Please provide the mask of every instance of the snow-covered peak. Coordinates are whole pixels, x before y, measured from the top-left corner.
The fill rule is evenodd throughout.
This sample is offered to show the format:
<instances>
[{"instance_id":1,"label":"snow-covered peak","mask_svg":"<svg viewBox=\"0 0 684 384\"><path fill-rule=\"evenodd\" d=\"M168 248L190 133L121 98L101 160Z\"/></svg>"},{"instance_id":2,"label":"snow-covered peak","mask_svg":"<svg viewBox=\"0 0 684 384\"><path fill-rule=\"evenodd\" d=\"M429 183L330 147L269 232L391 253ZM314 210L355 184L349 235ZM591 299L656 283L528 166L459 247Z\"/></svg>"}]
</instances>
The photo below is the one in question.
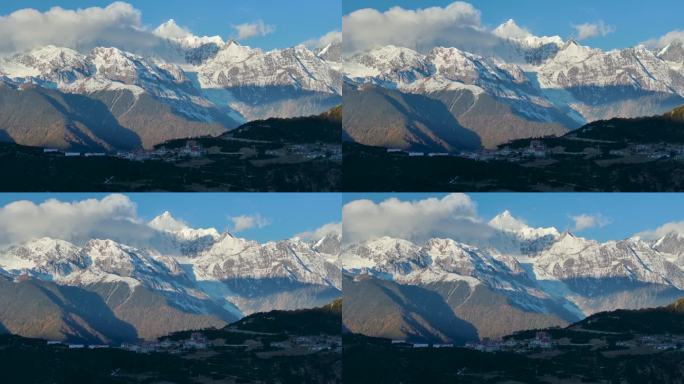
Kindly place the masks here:
<instances>
[{"instance_id":1,"label":"snow-covered peak","mask_svg":"<svg viewBox=\"0 0 684 384\"><path fill-rule=\"evenodd\" d=\"M426 67L425 56L411 49L403 47L398 47L393 45L389 45L372 50L368 52L354 57L352 61L374 69L381 73L404 71Z\"/></svg>"},{"instance_id":2,"label":"snow-covered peak","mask_svg":"<svg viewBox=\"0 0 684 384\"><path fill-rule=\"evenodd\" d=\"M514 217L508 209L504 211L489 221L489 225L494 228L503 231L507 231L516 232L530 228L525 222Z\"/></svg>"},{"instance_id":3,"label":"snow-covered peak","mask_svg":"<svg viewBox=\"0 0 684 384\"><path fill-rule=\"evenodd\" d=\"M15 270L37 269L42 272L47 273L53 272L60 274L66 273L71 270L73 266L85 266L85 262L79 248L70 242L46 237L38 239L28 241L20 245L12 247L4 251L0 251L0 268L10 271Z\"/></svg>"},{"instance_id":4,"label":"snow-covered peak","mask_svg":"<svg viewBox=\"0 0 684 384\"><path fill-rule=\"evenodd\" d=\"M209 254L220 257L226 257L240 253L242 251L249 246L259 246L256 242L238 238L226 232L222 234L208 251Z\"/></svg>"},{"instance_id":5,"label":"snow-covered peak","mask_svg":"<svg viewBox=\"0 0 684 384\"><path fill-rule=\"evenodd\" d=\"M681 41L675 41L670 43L661 49L657 54L658 57L666 61L671 62L678 64L684 64L684 43Z\"/></svg>"},{"instance_id":6,"label":"snow-covered peak","mask_svg":"<svg viewBox=\"0 0 684 384\"><path fill-rule=\"evenodd\" d=\"M646 92L658 92L670 94L684 95L684 77L677 65L663 60L645 46L640 46L607 52L583 46L574 41L568 41L562 49L552 58L534 69L537 73L540 86L544 89L577 89L585 87L599 87L608 92L612 89L617 89L625 87ZM571 105L588 120L596 120L607 117L615 117L614 115L602 116L600 110L595 112L591 101L586 105ZM634 117L629 112L622 117ZM647 112L636 112L642 115ZM635 108L631 107L626 109L631 110Z\"/></svg>"},{"instance_id":7,"label":"snow-covered peak","mask_svg":"<svg viewBox=\"0 0 684 384\"><path fill-rule=\"evenodd\" d=\"M430 239L422 246L422 251L429 255L432 261L442 269L447 272L488 280L494 277L494 275L502 275L508 278L518 276L524 273L523 269L515 258L501 254L494 250L482 250L469 245L457 242L452 239Z\"/></svg>"},{"instance_id":8,"label":"snow-covered peak","mask_svg":"<svg viewBox=\"0 0 684 384\"><path fill-rule=\"evenodd\" d=\"M340 258L340 262L344 268L351 270L359 270L378 267L400 263L407 267L413 263L420 263L419 256L420 248L409 241L385 236L380 238L370 240L359 244L355 244L342 251Z\"/></svg>"},{"instance_id":9,"label":"snow-covered peak","mask_svg":"<svg viewBox=\"0 0 684 384\"><path fill-rule=\"evenodd\" d=\"M579 253L588 247L598 245L598 242L592 240L588 240L584 238L577 237L570 232L566 230L560 237L552 246L548 251L549 254L561 254L566 255L571 254L575 254Z\"/></svg>"},{"instance_id":10,"label":"snow-covered peak","mask_svg":"<svg viewBox=\"0 0 684 384\"><path fill-rule=\"evenodd\" d=\"M25 242L21 247L35 257L60 258L68 258L78 252L78 247L75 245L67 241L46 237L45 237Z\"/></svg>"},{"instance_id":11,"label":"snow-covered peak","mask_svg":"<svg viewBox=\"0 0 684 384\"><path fill-rule=\"evenodd\" d=\"M580 45L577 41L571 39L564 44L558 53L553 59L553 61L565 63L578 63L582 62L586 60L590 57L595 54L599 54L602 52L600 50Z\"/></svg>"},{"instance_id":12,"label":"snow-covered peak","mask_svg":"<svg viewBox=\"0 0 684 384\"><path fill-rule=\"evenodd\" d=\"M504 253L509 254L532 256L547 248L559 238L560 234L557 229L553 227L543 228L535 228L531 227L521 220L514 217L510 211L506 210L489 221L488 225L496 231L495 235L490 239L491 247Z\"/></svg>"},{"instance_id":13,"label":"snow-covered peak","mask_svg":"<svg viewBox=\"0 0 684 384\"><path fill-rule=\"evenodd\" d=\"M503 255L495 251L484 250L458 242L452 239L438 238L428 240L421 246L399 239L383 238L351 246L344 250L341 258L343 268L350 273L357 275L367 274L383 279L392 280L403 284L418 285L426 285L442 282L464 282L472 289L479 285L483 285L492 290L497 291L523 307L534 307L540 305L540 299L549 297L537 288L534 281L528 278L525 271L514 257Z\"/></svg>"},{"instance_id":14,"label":"snow-covered peak","mask_svg":"<svg viewBox=\"0 0 684 384\"><path fill-rule=\"evenodd\" d=\"M654 249L646 242L636 239L630 239L601 243L576 237L569 233L565 233L553 246L534 261L534 271L539 279L568 280L581 278L596 279L622 278L637 282L659 284L684 289L684 270L672 263L667 256Z\"/></svg>"},{"instance_id":15,"label":"snow-covered peak","mask_svg":"<svg viewBox=\"0 0 684 384\"><path fill-rule=\"evenodd\" d=\"M330 255L320 253L312 248L311 243L298 240L288 240L263 244L236 238L228 233L215 237L205 237L193 242L179 243L188 250L188 255L168 254L152 240L147 248L135 247L109 239L91 239L80 247L65 241L50 238L38 239L0 251L0 275L16 279L24 276L49 281L59 284L87 288L104 284L118 284L126 284L131 295L141 286L161 294L176 306L195 312L211 313L217 305L242 316L242 312L235 308L244 305L249 308L257 298L270 295L274 287L285 293L290 289L304 285L318 285L330 289L341 290L341 268L328 260ZM167 213L159 216L155 222L158 226L185 231L171 215ZM291 304L278 302L275 307ZM162 232L170 236L172 232Z\"/></svg>"},{"instance_id":16,"label":"snow-covered peak","mask_svg":"<svg viewBox=\"0 0 684 384\"><path fill-rule=\"evenodd\" d=\"M315 50L316 55L323 60L333 63L342 63L342 44L340 40L336 42L330 43L323 47Z\"/></svg>"},{"instance_id":17,"label":"snow-covered peak","mask_svg":"<svg viewBox=\"0 0 684 384\"><path fill-rule=\"evenodd\" d=\"M394 258L413 257L417 251L416 245L407 240L385 236L380 238L369 241L363 244L364 247L374 254Z\"/></svg>"},{"instance_id":18,"label":"snow-covered peak","mask_svg":"<svg viewBox=\"0 0 684 384\"><path fill-rule=\"evenodd\" d=\"M70 281L77 281L81 283L93 283L103 281L122 281L132 285L141 284L148 287L161 290L168 290L177 284L177 279L184 274L183 270L173 258L161 255L153 251L138 249L107 239L92 239L85 244L81 252L90 260L90 266L84 269L81 274L70 277Z\"/></svg>"},{"instance_id":19,"label":"snow-covered peak","mask_svg":"<svg viewBox=\"0 0 684 384\"><path fill-rule=\"evenodd\" d=\"M265 52L242 45L234 41L225 42L219 37L197 37L170 20L159 27L154 33L161 38L145 52L130 53L118 47L96 47L87 52L78 52L72 49L52 46L41 47L22 54L0 58L0 78L8 78L7 84L20 90L25 84L77 94L90 95L105 91L134 93L136 103L141 95L148 94L172 107L174 111L197 121L222 124L228 126L250 119L273 117L292 117L317 113L330 107L317 101L299 105L288 101L299 99L309 92L323 93L331 100L341 96L342 89L341 62L328 62L341 52L339 45L331 45L326 52L317 54L302 46ZM240 92L232 88L254 87L251 92Z\"/></svg>"},{"instance_id":20,"label":"snow-covered peak","mask_svg":"<svg viewBox=\"0 0 684 384\"><path fill-rule=\"evenodd\" d=\"M332 94L341 94L341 76L331 65L303 46L275 50L267 52L240 45L236 42L229 42L217 52L215 56L210 58L194 68L198 74L198 81L203 89L209 89L243 87L292 87L299 90L322 92Z\"/></svg>"},{"instance_id":21,"label":"snow-covered peak","mask_svg":"<svg viewBox=\"0 0 684 384\"><path fill-rule=\"evenodd\" d=\"M139 79L143 78L154 78L158 81L168 76L152 63L140 56L112 47L96 47L89 53L89 59L97 69L97 73L111 80L118 81L127 84L134 84L139 83Z\"/></svg>"},{"instance_id":22,"label":"snow-covered peak","mask_svg":"<svg viewBox=\"0 0 684 384\"><path fill-rule=\"evenodd\" d=\"M339 232L332 232L315 241L312 246L313 249L318 252L334 256L335 258L339 256L341 249L341 243L342 237Z\"/></svg>"},{"instance_id":23,"label":"snow-covered peak","mask_svg":"<svg viewBox=\"0 0 684 384\"><path fill-rule=\"evenodd\" d=\"M475 263L473 257L478 252L477 248L464 244L458 242L452 239L438 238L434 238L427 241L422 247L422 251L429 255L432 260L449 260L453 262L469 263L469 267L473 267Z\"/></svg>"},{"instance_id":24,"label":"snow-covered peak","mask_svg":"<svg viewBox=\"0 0 684 384\"><path fill-rule=\"evenodd\" d=\"M684 235L674 231L667 234L656 240L653 244L653 249L657 250L657 251L675 256L680 256L684 255Z\"/></svg>"},{"instance_id":25,"label":"snow-covered peak","mask_svg":"<svg viewBox=\"0 0 684 384\"><path fill-rule=\"evenodd\" d=\"M88 241L82 248L64 240L49 238L40 238L0 252L0 268L17 274L24 273L43 279L73 285L91 284L101 282L124 282L133 286L141 284L152 287L165 280L172 279L183 272L173 259L130 247L108 239L101 240L95 239Z\"/></svg>"},{"instance_id":26,"label":"snow-covered peak","mask_svg":"<svg viewBox=\"0 0 684 384\"><path fill-rule=\"evenodd\" d=\"M492 31L493 34L502 38L517 39L524 39L532 36L532 34L527 30L518 26L516 22L512 19L510 19L500 25Z\"/></svg>"},{"instance_id":27,"label":"snow-covered peak","mask_svg":"<svg viewBox=\"0 0 684 384\"><path fill-rule=\"evenodd\" d=\"M96 264L100 262L109 263L119 263L131 266L137 250L109 239L91 239L84 245L83 250Z\"/></svg>"},{"instance_id":28,"label":"snow-covered peak","mask_svg":"<svg viewBox=\"0 0 684 384\"><path fill-rule=\"evenodd\" d=\"M514 20L510 19L493 30L492 33L502 39L506 44L499 44L494 53L493 56L505 62L509 60L522 65L537 65L556 55L558 51L565 43L563 39L559 36L536 36L520 26Z\"/></svg>"},{"instance_id":29,"label":"snow-covered peak","mask_svg":"<svg viewBox=\"0 0 684 384\"><path fill-rule=\"evenodd\" d=\"M163 23L152 32L157 36L179 43L184 48L197 48L207 44L214 44L219 47L223 46L225 43L223 39L219 36L196 36L179 26L173 18Z\"/></svg>"},{"instance_id":30,"label":"snow-covered peak","mask_svg":"<svg viewBox=\"0 0 684 384\"><path fill-rule=\"evenodd\" d=\"M337 287L341 287L341 280L340 269L328 260L329 255L320 253L313 249L310 243L297 239L270 242L263 244L234 237L225 233L212 247L192 258L184 259L181 263L187 263L191 268L195 277L198 281L229 281L243 278L272 280L285 279L293 282L325 285Z\"/></svg>"},{"instance_id":31,"label":"snow-covered peak","mask_svg":"<svg viewBox=\"0 0 684 384\"><path fill-rule=\"evenodd\" d=\"M489 273L495 271L503 273L518 273L522 272L515 260L497 253L490 252L446 238L434 238L427 241L421 246L406 240L388 237L384 237L379 239L367 241L363 243L353 245L344 250L341 258L343 267L351 271L364 271L382 275L388 274L397 280L414 280L418 278L436 279L441 278L458 278L453 275L459 275L463 277L474 277L481 273Z\"/></svg>"},{"instance_id":32,"label":"snow-covered peak","mask_svg":"<svg viewBox=\"0 0 684 384\"><path fill-rule=\"evenodd\" d=\"M170 212L166 211L161 214L150 221L148 224L151 228L174 235L178 241L191 241L206 237L216 240L220 238L221 234L214 228L191 228L186 223L181 220L174 218Z\"/></svg>"},{"instance_id":33,"label":"snow-covered peak","mask_svg":"<svg viewBox=\"0 0 684 384\"><path fill-rule=\"evenodd\" d=\"M318 51L317 54L320 57L326 55L330 50L333 45L333 43L329 43Z\"/></svg>"},{"instance_id":34,"label":"snow-covered peak","mask_svg":"<svg viewBox=\"0 0 684 384\"><path fill-rule=\"evenodd\" d=\"M63 70L64 69L83 66L85 62L86 56L72 49L64 47L58 47L51 45L38 48L17 56L23 63L31 66L44 72L50 71L58 68Z\"/></svg>"},{"instance_id":35,"label":"snow-covered peak","mask_svg":"<svg viewBox=\"0 0 684 384\"><path fill-rule=\"evenodd\" d=\"M262 51L258 49L253 49L247 46L244 46L233 40L231 40L223 46L212 60L216 63L230 64L242 62L254 55L262 54Z\"/></svg>"},{"instance_id":36,"label":"snow-covered peak","mask_svg":"<svg viewBox=\"0 0 684 384\"><path fill-rule=\"evenodd\" d=\"M153 228L162 231L166 231L173 232L182 230L188 228L186 224L179 220L175 219L169 211L166 211L161 214L150 221L148 225Z\"/></svg>"},{"instance_id":37,"label":"snow-covered peak","mask_svg":"<svg viewBox=\"0 0 684 384\"><path fill-rule=\"evenodd\" d=\"M32 77L41 77L47 79L58 81L72 81L86 77L93 73L94 69L87 59L86 56L72 49L61 47L56 47L51 45L34 49L30 51L12 56L0 59L0 72L9 78L18 79Z\"/></svg>"}]
</instances>

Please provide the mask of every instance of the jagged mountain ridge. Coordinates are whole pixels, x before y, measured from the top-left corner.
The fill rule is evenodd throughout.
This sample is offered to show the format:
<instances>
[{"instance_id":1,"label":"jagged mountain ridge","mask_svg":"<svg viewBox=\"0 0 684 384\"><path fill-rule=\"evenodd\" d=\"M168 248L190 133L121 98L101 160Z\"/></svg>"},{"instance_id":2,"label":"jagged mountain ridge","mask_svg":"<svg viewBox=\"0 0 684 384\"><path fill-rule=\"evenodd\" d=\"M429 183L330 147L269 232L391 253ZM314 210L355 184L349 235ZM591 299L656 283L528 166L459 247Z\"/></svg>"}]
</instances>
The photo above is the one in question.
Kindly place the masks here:
<instances>
[{"instance_id":1,"label":"jagged mountain ridge","mask_svg":"<svg viewBox=\"0 0 684 384\"><path fill-rule=\"evenodd\" d=\"M330 233L326 238L311 242L295 239L260 244L211 229L189 229L166 212L150 222L149 226L157 230L158 237L150 240L148 248L133 247L111 240L90 240L81 245L50 238L32 240L0 251L0 276L6 280L3 296L8 300L8 311L0 311L0 323L13 332L28 336L109 341L125 338L154 338L174 331L224 325L251 313L264 310L310 308L326 303L340 296L341 278L336 255L315 251L322 242L339 242L339 236ZM25 292L30 285L31 289L25 300L48 300L55 309L55 319L64 319L64 324L76 322L80 327L64 326L65 332L49 331L39 322L31 322L32 326L21 327L21 318L33 316L31 310L21 311L15 308L18 293ZM88 304L101 306L103 315L119 326L107 333L107 327L101 327L84 317ZM51 294L39 299L47 289L61 293L66 298L57 299ZM69 305L70 300L79 304Z\"/></svg>"},{"instance_id":2,"label":"jagged mountain ridge","mask_svg":"<svg viewBox=\"0 0 684 384\"><path fill-rule=\"evenodd\" d=\"M428 319L429 309L421 309L421 300L437 300L432 304L442 308L445 304L453 311L434 310L467 322L476 328L479 337L498 337L529 327L529 323L563 326L598 312L623 308L635 309L666 304L684 295L684 264L680 254L682 236L672 233L650 242L636 237L602 243L577 237L568 232L561 233L554 228L533 228L516 219L507 211L487 223L495 231L475 247L450 239L433 239L420 243L386 237L346 246L340 259L344 270L349 274L350 292L356 292L360 300L373 291L379 305L387 309L388 323L397 327L373 327L379 323L370 319L364 311L351 311L347 326L355 331L384 337L439 341L456 340L438 326L448 318ZM401 319L413 319L418 323L400 323ZM377 292L402 292L387 296ZM386 287L378 291L378 285ZM506 319L501 322L491 319Z\"/></svg>"},{"instance_id":3,"label":"jagged mountain ridge","mask_svg":"<svg viewBox=\"0 0 684 384\"><path fill-rule=\"evenodd\" d=\"M495 31L502 35L499 43L493 47L436 47L427 52L418 52L404 47L388 46L347 56L344 69L345 78L350 87L373 92L369 84L409 94L421 95L441 102L457 121L451 126L464 128L478 134L484 147L491 147L518 138L560 135L592 121L617 117L635 117L662 114L684 103L684 75L681 57L682 43L677 41L657 52L642 46L606 52L581 45L573 40L565 41L559 37L538 37L529 35L510 37L503 32L508 28L518 27L510 20ZM363 144L391 147L394 143L383 140L381 136L365 137L355 132L365 125L350 119L350 138ZM371 124L377 116L355 116L351 110L349 115ZM451 149L443 145L432 145L432 150ZM417 141L416 148L423 144Z\"/></svg>"},{"instance_id":4,"label":"jagged mountain ridge","mask_svg":"<svg viewBox=\"0 0 684 384\"><path fill-rule=\"evenodd\" d=\"M334 55L320 55L302 46L266 52L239 45L236 41L224 42L220 38L204 41L169 41L169 45L183 54L179 62L158 55L153 51L143 56L112 47L99 47L83 52L61 47L46 46L0 59L0 82L5 95L2 105L9 110L0 124L3 139L26 145L105 150L150 147L171 139L220 134L249 120L273 117L293 117L322 113L340 103L341 77L336 69L340 65L322 58L334 59ZM47 100L41 114L30 114L25 111L34 101L21 95L26 89L39 93ZM73 100L65 107L56 104L53 100L63 98ZM45 135L35 130L46 129Z\"/></svg>"}]
</instances>

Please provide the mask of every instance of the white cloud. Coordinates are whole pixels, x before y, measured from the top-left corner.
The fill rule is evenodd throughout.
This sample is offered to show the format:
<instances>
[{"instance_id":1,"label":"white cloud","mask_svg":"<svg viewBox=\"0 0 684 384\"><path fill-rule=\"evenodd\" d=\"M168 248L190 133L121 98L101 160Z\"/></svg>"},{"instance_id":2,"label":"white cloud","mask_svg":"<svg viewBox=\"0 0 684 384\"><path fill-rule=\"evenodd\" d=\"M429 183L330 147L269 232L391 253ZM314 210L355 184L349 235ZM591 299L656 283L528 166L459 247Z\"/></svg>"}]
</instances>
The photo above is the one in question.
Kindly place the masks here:
<instances>
[{"instance_id":1,"label":"white cloud","mask_svg":"<svg viewBox=\"0 0 684 384\"><path fill-rule=\"evenodd\" d=\"M237 38L242 40L257 36L265 36L275 31L275 26L265 24L261 19L253 23L246 23L233 26L237 33Z\"/></svg>"},{"instance_id":2,"label":"white cloud","mask_svg":"<svg viewBox=\"0 0 684 384\"><path fill-rule=\"evenodd\" d=\"M477 217L476 205L469 196L462 194L450 194L440 199L432 198L415 201L403 201L396 198L391 198L378 203L368 200L358 200L347 203L343 208L343 238L345 243L354 243L384 236L390 236L415 241L423 241L433 237L451 237L463 240L486 237L494 230Z\"/></svg>"},{"instance_id":3,"label":"white cloud","mask_svg":"<svg viewBox=\"0 0 684 384\"><path fill-rule=\"evenodd\" d=\"M141 13L130 4L123 2L115 2L106 7L93 7L75 10L69 10L58 7L54 7L45 12L29 8L18 10L8 15L0 16L0 52L7 53L22 51L50 44L78 49L87 49L96 45L108 45L117 46L124 44L139 46L151 46L158 40L151 33L144 31L141 22Z\"/></svg>"},{"instance_id":4,"label":"white cloud","mask_svg":"<svg viewBox=\"0 0 684 384\"><path fill-rule=\"evenodd\" d=\"M532 35L528 29L518 26L513 19L509 19L509 20L499 26L492 31L493 34L499 37L504 38L520 39L532 36Z\"/></svg>"},{"instance_id":5,"label":"white cloud","mask_svg":"<svg viewBox=\"0 0 684 384\"><path fill-rule=\"evenodd\" d=\"M663 237L668 234L673 233L684 235L684 220L679 222L672 222L666 223L662 225L654 230L644 231L636 234L635 236L640 237L646 240L655 240Z\"/></svg>"},{"instance_id":6,"label":"white cloud","mask_svg":"<svg viewBox=\"0 0 684 384\"><path fill-rule=\"evenodd\" d=\"M612 223L612 220L600 214L581 214L570 217L574 222L574 226L573 231L578 232L588 229L597 227L601 228Z\"/></svg>"},{"instance_id":7,"label":"white cloud","mask_svg":"<svg viewBox=\"0 0 684 384\"><path fill-rule=\"evenodd\" d=\"M311 231L307 231L294 235L297 237L308 240L315 241L319 240L330 234L335 234L342 235L342 223L338 222L330 222L332 223L327 223L316 229Z\"/></svg>"},{"instance_id":8,"label":"white cloud","mask_svg":"<svg viewBox=\"0 0 684 384\"><path fill-rule=\"evenodd\" d=\"M394 7L384 12L369 8L357 10L343 17L343 42L345 54L349 54L388 45L395 45L423 51L427 50L435 46L459 46L459 44L482 45L490 45L496 43L497 39L493 34L484 30L481 24L480 11L467 2L456 1L444 7L433 7L414 10L410 10L399 7Z\"/></svg>"},{"instance_id":9,"label":"white cloud","mask_svg":"<svg viewBox=\"0 0 684 384\"><path fill-rule=\"evenodd\" d=\"M663 48L669 44L675 42L684 42L684 30L675 30L670 32L658 38L648 40L641 43L647 47L654 48Z\"/></svg>"},{"instance_id":10,"label":"white cloud","mask_svg":"<svg viewBox=\"0 0 684 384\"><path fill-rule=\"evenodd\" d=\"M94 238L106 238L116 240L136 241L151 238L155 231L138 218L136 206L127 196L118 194L111 194L99 200L93 199L71 202L67 202L51 199L39 204L29 201L17 201L0 208L0 245L14 244L41 237L51 237L79 243Z\"/></svg>"},{"instance_id":11,"label":"white cloud","mask_svg":"<svg viewBox=\"0 0 684 384\"><path fill-rule=\"evenodd\" d=\"M342 32L338 31L331 31L318 38L308 40L302 43L304 45L309 49L322 48L330 44L338 43L342 43Z\"/></svg>"},{"instance_id":12,"label":"white cloud","mask_svg":"<svg viewBox=\"0 0 684 384\"><path fill-rule=\"evenodd\" d=\"M600 20L593 23L586 23L574 25L571 26L576 30L578 40L583 40L592 38L597 37L602 37L615 32L616 28L614 26L606 24L604 21Z\"/></svg>"},{"instance_id":13,"label":"white cloud","mask_svg":"<svg viewBox=\"0 0 684 384\"><path fill-rule=\"evenodd\" d=\"M161 231L179 231L190 228L187 223L179 219L174 218L169 211L166 211L152 220L147 224L152 228Z\"/></svg>"},{"instance_id":14,"label":"white cloud","mask_svg":"<svg viewBox=\"0 0 684 384\"><path fill-rule=\"evenodd\" d=\"M174 19L171 19L166 22L162 24L153 31L153 34L162 38L171 39L179 39L184 38L189 36L193 36L189 29L179 26Z\"/></svg>"},{"instance_id":15,"label":"white cloud","mask_svg":"<svg viewBox=\"0 0 684 384\"><path fill-rule=\"evenodd\" d=\"M125 2L114 2L108 6L71 10L55 7L43 12L28 8L19 10L4 16L0 16L0 55L7 55L49 45L71 48L85 53L97 46L110 46L142 55L156 55L173 62L184 60L184 56L168 40L184 39L198 46L206 43L222 41L219 36L196 36L187 28L179 25L172 19L151 30L141 23L141 12L130 4Z\"/></svg>"},{"instance_id":16,"label":"white cloud","mask_svg":"<svg viewBox=\"0 0 684 384\"><path fill-rule=\"evenodd\" d=\"M260 214L258 213L251 215L246 215L234 216L229 218L233 223L233 231L238 232L254 228L262 228L271 224L271 221Z\"/></svg>"}]
</instances>

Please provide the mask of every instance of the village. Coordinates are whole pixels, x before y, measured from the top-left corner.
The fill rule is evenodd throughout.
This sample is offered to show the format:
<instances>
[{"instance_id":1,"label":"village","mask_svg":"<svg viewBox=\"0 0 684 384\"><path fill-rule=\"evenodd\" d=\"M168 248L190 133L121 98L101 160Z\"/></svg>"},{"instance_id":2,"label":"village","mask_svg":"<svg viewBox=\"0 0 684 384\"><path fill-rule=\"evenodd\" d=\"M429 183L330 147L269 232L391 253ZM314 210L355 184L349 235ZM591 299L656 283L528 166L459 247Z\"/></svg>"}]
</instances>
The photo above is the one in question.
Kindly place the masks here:
<instances>
[{"instance_id":1,"label":"village","mask_svg":"<svg viewBox=\"0 0 684 384\"><path fill-rule=\"evenodd\" d=\"M554 343L548 333L544 332L537 332L535 338L530 340L494 340L487 338L477 342L469 342L465 344L465 348L485 352L494 352L507 351L511 352L524 351L528 351L534 349L548 349L553 348ZM433 343L413 343L402 340L392 340L391 344L396 347L405 348L454 348L455 344L445 343L447 344Z\"/></svg>"},{"instance_id":2,"label":"village","mask_svg":"<svg viewBox=\"0 0 684 384\"><path fill-rule=\"evenodd\" d=\"M466 344L466 348L477 350L483 352L499 352L528 353L542 350L551 351L576 347L587 347L592 349L609 347L610 345L606 338L598 334L593 338L585 343L578 343L572 342L570 338L566 337L553 339L548 332L542 331L536 332L535 338L525 339L517 339L509 338L505 340L499 340L495 341L486 339L477 343L470 343ZM659 351L674 350L684 351L684 336L678 335L642 335L626 341L617 341L614 345L620 349L622 353L629 353L637 350L643 353L654 353Z\"/></svg>"},{"instance_id":3,"label":"village","mask_svg":"<svg viewBox=\"0 0 684 384\"><path fill-rule=\"evenodd\" d=\"M585 147L581 152L569 152L562 146L549 147L541 140L531 140L529 146L517 148L503 146L496 149L484 149L468 151L446 152L430 152L410 151L394 148L389 148L385 151L389 154L402 155L410 157L457 157L482 162L497 160L501 161L518 162L550 158L557 155L574 156L581 156L585 158L594 158L605 157L600 143ZM671 159L684 162L684 145L664 143L656 144L629 144L625 148L608 150L607 154L612 158L638 158L644 161L652 161L664 159Z\"/></svg>"},{"instance_id":4,"label":"village","mask_svg":"<svg viewBox=\"0 0 684 384\"><path fill-rule=\"evenodd\" d=\"M599 337L586 343L574 343L568 338L554 339L547 331L538 331L533 338L523 339L508 338L504 340L497 340L486 338L477 342L469 342L464 345L466 349L489 353L504 352L524 354L533 352L558 350L562 348L581 347L588 347L595 348L609 346L607 342ZM629 340L616 342L615 346L625 351L639 350L644 353L674 350L684 351L684 335L642 335ZM391 345L399 348L455 348L454 344L412 343L401 340L392 340Z\"/></svg>"},{"instance_id":5,"label":"village","mask_svg":"<svg viewBox=\"0 0 684 384\"><path fill-rule=\"evenodd\" d=\"M184 146L172 149L162 146L152 150L146 150L107 152L86 152L64 151L54 148L43 148L43 153L54 156L95 158L98 157L114 157L126 160L135 161L160 160L167 161L175 161L180 159L195 158L199 158L204 157L208 153L197 141L189 140Z\"/></svg>"},{"instance_id":6,"label":"village","mask_svg":"<svg viewBox=\"0 0 684 384\"><path fill-rule=\"evenodd\" d=\"M310 335L304 336L288 335L286 339L282 341L264 342L261 337L267 338L276 334L249 332L253 336L238 344L229 344L224 338L208 339L202 332L192 332L188 338L180 340L173 340L169 338L164 338L154 341L125 342L119 345L95 344L67 343L60 341L46 341L48 346L72 349L119 349L137 353L147 354L152 353L163 353L180 354L188 352L206 350L217 348L234 348L239 350L260 352L265 349L269 349L269 356L296 354L300 355L326 351L341 352L342 344L340 336L318 335ZM232 329L231 332L243 334L248 333Z\"/></svg>"},{"instance_id":7,"label":"village","mask_svg":"<svg viewBox=\"0 0 684 384\"><path fill-rule=\"evenodd\" d=\"M552 349L559 344L555 341L554 341L548 333L544 331L536 332L535 337L531 339L517 340L510 338L506 340L493 340L486 338L479 342L471 343L466 343L466 348L483 352L502 352L500 351L519 353L524 353L535 350L547 350Z\"/></svg>"},{"instance_id":8,"label":"village","mask_svg":"<svg viewBox=\"0 0 684 384\"><path fill-rule=\"evenodd\" d=\"M676 350L684 351L684 336L680 335L669 335L647 335L639 336L631 340L625 341L619 341L615 344L620 347L631 349L637 349L644 348L657 351Z\"/></svg>"},{"instance_id":9,"label":"village","mask_svg":"<svg viewBox=\"0 0 684 384\"><path fill-rule=\"evenodd\" d=\"M183 146L171 148L161 146L151 150L140 149L133 151L101 152L87 152L65 151L54 148L43 148L43 153L47 155L74 158L91 158L112 157L130 161L143 162L153 160L169 162L206 158L211 155L238 156L242 158L251 158L259 156L259 151L253 146L246 146L238 151L228 153L222 152L215 147L205 148L198 141L190 140ZM297 157L304 161L318 159L327 159L338 162L342 162L342 146L322 143L313 143L311 144L285 144L281 148L265 150L263 153L267 156L278 158Z\"/></svg>"},{"instance_id":10,"label":"village","mask_svg":"<svg viewBox=\"0 0 684 384\"><path fill-rule=\"evenodd\" d=\"M326 158L332 161L338 162L342 162L342 146L335 144L328 144L323 143L319 144L293 144L287 145L282 148L273 150L265 150L266 155L280 158L290 156L298 156L308 160L310 160Z\"/></svg>"}]
</instances>

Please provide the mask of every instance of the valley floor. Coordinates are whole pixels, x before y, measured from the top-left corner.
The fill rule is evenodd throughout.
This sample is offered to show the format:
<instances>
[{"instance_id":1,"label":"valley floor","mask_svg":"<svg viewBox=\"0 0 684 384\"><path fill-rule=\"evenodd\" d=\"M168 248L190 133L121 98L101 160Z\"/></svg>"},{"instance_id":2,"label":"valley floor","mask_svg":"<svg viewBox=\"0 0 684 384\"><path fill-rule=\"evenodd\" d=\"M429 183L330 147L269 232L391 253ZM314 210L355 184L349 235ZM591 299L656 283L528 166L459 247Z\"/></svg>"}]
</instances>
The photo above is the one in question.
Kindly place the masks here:
<instances>
[{"instance_id":1,"label":"valley floor","mask_svg":"<svg viewBox=\"0 0 684 384\"><path fill-rule=\"evenodd\" d=\"M645 335L620 342L617 335L600 335L588 337L581 334L565 335L549 346L522 347L517 350L504 350L497 347L488 351L454 347L411 346L398 344L391 344L390 340L354 335L344 335L344 383L354 383L541 383L556 384L589 383L681 383L684 372L684 351L679 347L660 349L656 346L636 346ZM628 346L633 340L634 346Z\"/></svg>"},{"instance_id":2,"label":"valley floor","mask_svg":"<svg viewBox=\"0 0 684 384\"><path fill-rule=\"evenodd\" d=\"M341 177L341 158L339 145L335 146L326 143L314 144L295 144L264 142L246 142L242 140L205 138L193 140L201 144L203 151L201 155L187 156L175 156L172 145L184 147L186 140L169 143L167 153L162 156L130 154L131 159L122 156L80 156L68 157L60 153L44 154L42 148L25 147L12 144L0 144L0 161L3 165L0 175L0 191L7 192L80 191L135 192L156 191L191 192L212 191L278 191L285 192L334 191L339 190ZM144 155L144 160L136 161L135 157Z\"/></svg>"},{"instance_id":3,"label":"valley floor","mask_svg":"<svg viewBox=\"0 0 684 384\"><path fill-rule=\"evenodd\" d=\"M100 347L91 349L86 346L59 344L47 345L44 340L28 339L15 336L0 336L0 370L5 383L40 383L44 382L69 384L88 383L182 383L195 384L214 383L337 383L341 381L341 340L339 336L314 335L292 335L284 333L262 333L232 332L222 330L209 332L207 340L175 340L158 343L128 344L121 347ZM35 369L36 362L40 362L41 369Z\"/></svg>"},{"instance_id":4,"label":"valley floor","mask_svg":"<svg viewBox=\"0 0 684 384\"><path fill-rule=\"evenodd\" d=\"M513 161L500 159L478 160L452 156L412 156L402 153L388 153L386 149L346 143L342 146L344 159L342 187L345 192L368 192L395 191L399 192L438 191L446 192L455 191L483 192L488 191L545 192L567 191L572 192L592 192L606 191L635 192L642 191L659 192L684 190L684 163L674 158L649 158L645 155L642 161L632 161L620 155L584 155L550 154L543 159L530 158L522 161Z\"/></svg>"}]
</instances>

